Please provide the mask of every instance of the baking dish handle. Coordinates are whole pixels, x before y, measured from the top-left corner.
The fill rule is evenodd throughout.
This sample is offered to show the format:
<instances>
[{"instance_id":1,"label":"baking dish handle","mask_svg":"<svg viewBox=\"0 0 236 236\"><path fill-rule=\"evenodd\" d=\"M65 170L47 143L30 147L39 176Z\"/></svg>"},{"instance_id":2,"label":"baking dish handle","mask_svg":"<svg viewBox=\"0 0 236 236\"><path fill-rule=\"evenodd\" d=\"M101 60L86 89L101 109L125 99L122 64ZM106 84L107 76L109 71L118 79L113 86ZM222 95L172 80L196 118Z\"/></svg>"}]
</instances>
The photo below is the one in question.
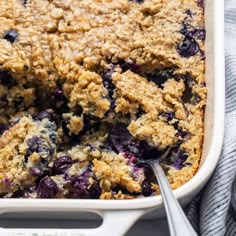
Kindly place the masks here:
<instances>
[{"instance_id":1,"label":"baking dish handle","mask_svg":"<svg viewBox=\"0 0 236 236\"><path fill-rule=\"evenodd\" d=\"M0 228L0 236L101 236L110 236L108 235L116 236L120 236L124 235L129 229L140 217L146 213L145 210L139 209L141 210L122 210L100 211L92 211L99 215L103 218L103 222L101 226L97 228L91 229L36 229L38 228L30 229L12 229Z\"/></svg>"}]
</instances>

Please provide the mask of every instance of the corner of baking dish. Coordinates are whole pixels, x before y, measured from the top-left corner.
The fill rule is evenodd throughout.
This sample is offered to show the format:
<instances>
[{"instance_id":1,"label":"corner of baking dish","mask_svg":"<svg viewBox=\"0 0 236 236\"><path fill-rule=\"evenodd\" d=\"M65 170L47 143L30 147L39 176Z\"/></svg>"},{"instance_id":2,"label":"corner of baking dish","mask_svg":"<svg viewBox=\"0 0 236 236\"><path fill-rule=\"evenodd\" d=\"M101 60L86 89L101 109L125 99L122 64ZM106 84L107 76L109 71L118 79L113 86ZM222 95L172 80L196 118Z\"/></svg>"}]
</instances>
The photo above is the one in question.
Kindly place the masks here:
<instances>
[{"instance_id":1,"label":"corner of baking dish","mask_svg":"<svg viewBox=\"0 0 236 236\"><path fill-rule=\"evenodd\" d=\"M194 177L184 185L174 191L175 196L182 201L186 199L190 199L197 194L207 181L216 167L220 154L223 141L224 125L225 82L224 59L224 1L218 0L213 1L209 0L206 0L206 24L206 30L210 29L212 31L210 37L211 37L209 44L210 50L214 58L211 65L205 65L214 68L213 72L214 82L213 93L218 95L214 97L214 104L212 110L214 112L211 127L212 125L212 137L210 145L208 149L207 156ZM34 209L35 210L62 210L71 211L80 209L81 211L91 209L98 210L107 209L105 210L114 209L154 209L160 207L162 204L161 196L156 196L154 197L150 197L131 200L91 200L45 199L0 199L0 212L18 210L24 209L25 211ZM207 15L211 11L212 16ZM209 17L212 19L207 19Z\"/></svg>"}]
</instances>

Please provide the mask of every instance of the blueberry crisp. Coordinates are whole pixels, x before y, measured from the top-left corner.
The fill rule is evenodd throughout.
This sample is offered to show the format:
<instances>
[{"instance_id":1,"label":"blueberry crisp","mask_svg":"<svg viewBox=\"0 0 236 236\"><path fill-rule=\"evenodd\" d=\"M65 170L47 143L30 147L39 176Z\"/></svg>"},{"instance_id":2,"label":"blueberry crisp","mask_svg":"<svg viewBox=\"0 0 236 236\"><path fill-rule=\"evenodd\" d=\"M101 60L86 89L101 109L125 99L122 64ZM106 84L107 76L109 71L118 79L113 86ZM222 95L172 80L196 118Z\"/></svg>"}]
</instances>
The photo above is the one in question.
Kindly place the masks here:
<instances>
[{"instance_id":1,"label":"blueberry crisp","mask_svg":"<svg viewBox=\"0 0 236 236\"><path fill-rule=\"evenodd\" d=\"M194 176L198 169L202 151L204 110L207 92L204 73L205 69L205 48L204 9L198 0L79 0L0 0L0 167L0 198L65 198L88 199L130 199L159 194L159 188L151 170L140 162L138 158L159 158L167 148L172 148L169 155L162 165L173 189L180 187Z\"/></svg>"}]
</instances>

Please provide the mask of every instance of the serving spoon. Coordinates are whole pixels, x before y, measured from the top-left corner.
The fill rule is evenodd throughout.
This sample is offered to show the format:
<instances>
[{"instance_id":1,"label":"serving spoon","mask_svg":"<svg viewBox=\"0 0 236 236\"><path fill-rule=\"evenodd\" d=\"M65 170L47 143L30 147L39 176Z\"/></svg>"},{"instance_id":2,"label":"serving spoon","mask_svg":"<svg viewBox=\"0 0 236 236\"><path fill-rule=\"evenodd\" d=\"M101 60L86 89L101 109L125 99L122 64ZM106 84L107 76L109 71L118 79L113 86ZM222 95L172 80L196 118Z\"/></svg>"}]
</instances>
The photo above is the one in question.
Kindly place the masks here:
<instances>
[{"instance_id":1,"label":"serving spoon","mask_svg":"<svg viewBox=\"0 0 236 236\"><path fill-rule=\"evenodd\" d=\"M156 177L160 187L161 193L163 200L166 213L169 227L170 235L173 236L197 236L197 235L187 218L179 203L175 197L167 179L167 178L161 166L160 165L161 162L167 158L171 150L170 146L159 159L140 159L139 162L144 164L148 164L152 169Z\"/></svg>"}]
</instances>

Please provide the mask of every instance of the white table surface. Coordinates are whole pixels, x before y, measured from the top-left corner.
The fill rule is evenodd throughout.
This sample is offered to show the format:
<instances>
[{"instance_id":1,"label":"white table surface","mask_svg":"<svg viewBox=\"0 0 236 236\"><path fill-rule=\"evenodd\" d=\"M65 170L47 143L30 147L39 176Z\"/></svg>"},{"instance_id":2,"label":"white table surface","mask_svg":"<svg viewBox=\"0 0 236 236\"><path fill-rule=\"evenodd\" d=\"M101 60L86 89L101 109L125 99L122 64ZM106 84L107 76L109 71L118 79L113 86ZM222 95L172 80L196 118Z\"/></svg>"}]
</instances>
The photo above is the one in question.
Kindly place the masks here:
<instances>
[{"instance_id":1,"label":"white table surface","mask_svg":"<svg viewBox=\"0 0 236 236\"><path fill-rule=\"evenodd\" d=\"M42 227L49 227L56 228L60 226L62 228L87 228L92 225L96 225L97 223L96 221L74 220L39 220L19 219L0 219L0 227L9 228L7 227L20 228L27 227L26 225L28 225L28 227L37 228ZM145 236L143 235L152 236L169 236L168 230L167 223L165 219L159 219L157 220L142 220L135 224L131 229L126 235L127 236Z\"/></svg>"}]
</instances>

